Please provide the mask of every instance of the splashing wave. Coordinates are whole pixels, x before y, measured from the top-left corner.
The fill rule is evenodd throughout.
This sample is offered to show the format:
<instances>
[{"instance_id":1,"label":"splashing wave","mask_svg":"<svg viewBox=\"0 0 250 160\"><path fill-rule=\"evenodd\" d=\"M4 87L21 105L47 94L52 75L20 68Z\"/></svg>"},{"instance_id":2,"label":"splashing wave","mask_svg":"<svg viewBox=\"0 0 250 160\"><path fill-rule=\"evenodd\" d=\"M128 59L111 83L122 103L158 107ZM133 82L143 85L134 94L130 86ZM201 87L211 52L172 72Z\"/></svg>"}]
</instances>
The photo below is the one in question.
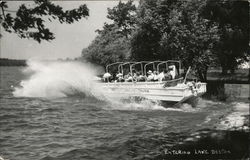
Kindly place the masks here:
<instances>
[{"instance_id":1,"label":"splashing wave","mask_svg":"<svg viewBox=\"0 0 250 160\"><path fill-rule=\"evenodd\" d=\"M93 82L93 78L97 70L92 69L90 65L85 64L78 62L64 62L52 61L54 62L48 61L28 61L28 67L23 71L29 78L20 82L20 87L16 87L14 93L13 91L14 96L19 97L43 97L47 98L66 97L70 95L80 94L89 96L100 97L102 92L100 88L97 84Z\"/></svg>"}]
</instances>

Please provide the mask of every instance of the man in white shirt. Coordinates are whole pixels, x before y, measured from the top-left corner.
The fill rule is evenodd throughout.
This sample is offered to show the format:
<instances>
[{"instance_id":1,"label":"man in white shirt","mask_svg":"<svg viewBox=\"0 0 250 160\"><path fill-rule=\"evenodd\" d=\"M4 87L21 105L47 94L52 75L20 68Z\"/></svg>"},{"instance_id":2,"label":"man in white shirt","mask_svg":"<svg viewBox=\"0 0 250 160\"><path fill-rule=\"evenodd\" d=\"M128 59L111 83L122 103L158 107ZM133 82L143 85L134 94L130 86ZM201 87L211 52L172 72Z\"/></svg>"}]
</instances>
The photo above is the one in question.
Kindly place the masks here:
<instances>
[{"instance_id":1,"label":"man in white shirt","mask_svg":"<svg viewBox=\"0 0 250 160\"><path fill-rule=\"evenodd\" d=\"M164 78L164 71L162 71L158 76L158 81L161 82L162 82L162 81Z\"/></svg>"},{"instance_id":2,"label":"man in white shirt","mask_svg":"<svg viewBox=\"0 0 250 160\"><path fill-rule=\"evenodd\" d=\"M152 72L154 73L154 76L153 81L158 81L158 76L159 76L157 71Z\"/></svg>"},{"instance_id":3,"label":"man in white shirt","mask_svg":"<svg viewBox=\"0 0 250 160\"><path fill-rule=\"evenodd\" d=\"M176 69L175 65L173 65L169 66L170 70L171 68L170 73L172 77L172 80L173 78L174 80L177 75Z\"/></svg>"},{"instance_id":4,"label":"man in white shirt","mask_svg":"<svg viewBox=\"0 0 250 160\"><path fill-rule=\"evenodd\" d=\"M108 72L106 72L103 76L104 82L110 82L111 74Z\"/></svg>"},{"instance_id":5,"label":"man in white shirt","mask_svg":"<svg viewBox=\"0 0 250 160\"><path fill-rule=\"evenodd\" d=\"M154 79L154 75L152 71L150 70L146 73L148 73L147 81L153 81Z\"/></svg>"}]
</instances>

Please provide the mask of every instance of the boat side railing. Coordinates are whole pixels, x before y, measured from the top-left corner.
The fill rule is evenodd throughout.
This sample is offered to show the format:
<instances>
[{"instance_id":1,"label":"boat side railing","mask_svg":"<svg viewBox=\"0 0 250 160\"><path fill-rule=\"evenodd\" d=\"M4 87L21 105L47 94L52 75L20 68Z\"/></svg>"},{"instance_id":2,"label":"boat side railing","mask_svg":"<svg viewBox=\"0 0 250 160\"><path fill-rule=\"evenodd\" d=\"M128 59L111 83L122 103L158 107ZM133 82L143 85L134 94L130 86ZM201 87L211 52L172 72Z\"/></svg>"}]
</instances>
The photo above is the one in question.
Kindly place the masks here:
<instances>
[{"instance_id":1,"label":"boat side railing","mask_svg":"<svg viewBox=\"0 0 250 160\"><path fill-rule=\"evenodd\" d=\"M175 85L179 84L183 83L183 77L180 78L171 80L165 82L163 86L164 88L166 87L177 86Z\"/></svg>"},{"instance_id":2,"label":"boat side railing","mask_svg":"<svg viewBox=\"0 0 250 160\"><path fill-rule=\"evenodd\" d=\"M158 81L152 82L148 81L142 82L135 82L137 81L131 82L122 82L106 83L103 84L107 84L107 86L127 86L142 85L156 85L158 84L164 87L164 88L167 87L171 87L180 83L183 83L183 79L181 76L181 78L165 81Z\"/></svg>"}]
</instances>

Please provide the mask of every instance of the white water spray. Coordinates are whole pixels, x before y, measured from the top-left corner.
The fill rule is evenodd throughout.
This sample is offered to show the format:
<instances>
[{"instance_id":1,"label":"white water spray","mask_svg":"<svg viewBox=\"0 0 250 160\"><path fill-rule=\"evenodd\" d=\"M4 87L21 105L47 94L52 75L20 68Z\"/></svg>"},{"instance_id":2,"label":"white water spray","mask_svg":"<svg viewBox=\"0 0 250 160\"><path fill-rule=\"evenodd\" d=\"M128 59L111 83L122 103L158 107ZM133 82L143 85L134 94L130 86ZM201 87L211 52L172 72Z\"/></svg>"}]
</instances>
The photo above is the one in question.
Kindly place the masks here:
<instances>
[{"instance_id":1,"label":"white water spray","mask_svg":"<svg viewBox=\"0 0 250 160\"><path fill-rule=\"evenodd\" d=\"M29 76L29 78L20 82L20 87L15 88L15 91L13 92L14 96L19 97L41 97L50 98L65 97L70 95L83 94L89 96L93 96L97 98L102 96L101 88L97 86L98 85L92 81L96 72L90 65L84 64L80 62L76 62L44 61L28 61L28 67L24 71L25 74Z\"/></svg>"}]
</instances>

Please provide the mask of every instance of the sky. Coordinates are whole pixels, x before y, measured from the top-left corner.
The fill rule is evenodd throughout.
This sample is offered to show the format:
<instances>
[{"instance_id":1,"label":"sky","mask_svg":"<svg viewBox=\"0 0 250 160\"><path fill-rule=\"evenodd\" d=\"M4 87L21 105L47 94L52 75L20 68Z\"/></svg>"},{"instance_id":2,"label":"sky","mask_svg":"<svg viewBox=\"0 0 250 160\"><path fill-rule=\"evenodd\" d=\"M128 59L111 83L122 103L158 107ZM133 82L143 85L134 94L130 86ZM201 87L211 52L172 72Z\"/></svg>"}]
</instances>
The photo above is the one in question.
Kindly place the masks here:
<instances>
[{"instance_id":1,"label":"sky","mask_svg":"<svg viewBox=\"0 0 250 160\"><path fill-rule=\"evenodd\" d=\"M84 18L79 21L72 24L61 24L57 21L52 21L54 22L48 24L49 29L54 33L56 38L50 42L46 41L39 43L31 39L23 39L19 38L16 34L12 33L12 34L5 32L1 27L1 33L3 36L0 40L0 58L21 59L38 59L36 60L44 59L48 60L62 58L62 59L69 58L73 58L80 57L82 49L87 47L94 39L97 34L94 30L101 29L105 21L109 23L112 21L106 18L107 14L107 8L110 7L111 8L118 4L119 1L61 1L55 3L60 5L65 9L71 9L79 7L79 5L83 4L87 4L89 11L90 16L86 19ZM24 2L16 1L12 2L8 1L9 10L17 10L17 7ZM24 3L30 3L29 1Z\"/></svg>"}]
</instances>

